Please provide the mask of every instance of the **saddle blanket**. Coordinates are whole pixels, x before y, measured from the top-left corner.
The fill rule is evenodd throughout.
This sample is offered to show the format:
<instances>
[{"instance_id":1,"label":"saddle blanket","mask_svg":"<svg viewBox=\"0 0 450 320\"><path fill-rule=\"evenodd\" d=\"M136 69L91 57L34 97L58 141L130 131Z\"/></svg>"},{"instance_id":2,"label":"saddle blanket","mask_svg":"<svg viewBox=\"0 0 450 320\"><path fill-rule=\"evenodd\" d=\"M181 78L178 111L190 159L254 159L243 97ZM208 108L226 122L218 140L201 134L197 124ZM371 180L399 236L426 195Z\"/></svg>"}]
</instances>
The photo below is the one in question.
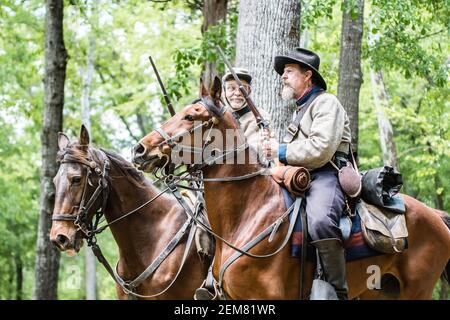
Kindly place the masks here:
<instances>
[{"instance_id":1,"label":"saddle blanket","mask_svg":"<svg viewBox=\"0 0 450 320\"><path fill-rule=\"evenodd\" d=\"M352 226L350 238L345 244L346 260L351 261L384 254L369 247L364 240L361 228L361 220L358 214L355 214L353 218L351 218L352 222ZM301 249L303 237L301 216L298 214L291 239L291 256L299 258L301 257ZM293 203L295 199L282 187L286 208L289 208ZM315 261L315 252L312 246L308 246L308 260ZM291 212L290 217L291 219L292 214Z\"/></svg>"}]
</instances>

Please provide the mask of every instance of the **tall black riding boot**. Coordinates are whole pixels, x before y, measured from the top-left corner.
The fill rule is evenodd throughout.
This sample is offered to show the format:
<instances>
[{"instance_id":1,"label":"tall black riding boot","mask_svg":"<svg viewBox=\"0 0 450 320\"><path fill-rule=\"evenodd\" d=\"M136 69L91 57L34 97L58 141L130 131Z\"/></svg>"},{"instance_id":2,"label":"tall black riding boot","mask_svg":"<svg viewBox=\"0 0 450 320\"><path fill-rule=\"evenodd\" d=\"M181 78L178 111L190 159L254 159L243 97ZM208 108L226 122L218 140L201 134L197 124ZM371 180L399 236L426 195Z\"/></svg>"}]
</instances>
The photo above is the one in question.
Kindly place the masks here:
<instances>
[{"instance_id":1,"label":"tall black riding boot","mask_svg":"<svg viewBox=\"0 0 450 320\"><path fill-rule=\"evenodd\" d=\"M346 278L346 262L344 249L340 240L332 238L333 239L324 239L311 242L318 250L325 279L329 283L334 287L339 300L348 300L348 288Z\"/></svg>"}]
</instances>

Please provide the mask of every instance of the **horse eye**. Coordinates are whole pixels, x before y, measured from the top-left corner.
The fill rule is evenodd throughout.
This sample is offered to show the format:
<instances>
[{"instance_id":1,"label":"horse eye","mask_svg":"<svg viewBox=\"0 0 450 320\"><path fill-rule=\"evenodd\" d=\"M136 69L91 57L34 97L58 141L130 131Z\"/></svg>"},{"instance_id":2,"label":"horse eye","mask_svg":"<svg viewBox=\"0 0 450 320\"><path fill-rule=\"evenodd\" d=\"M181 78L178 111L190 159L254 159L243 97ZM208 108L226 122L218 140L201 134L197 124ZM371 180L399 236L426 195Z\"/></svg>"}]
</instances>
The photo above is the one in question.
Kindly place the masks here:
<instances>
[{"instance_id":1,"label":"horse eye","mask_svg":"<svg viewBox=\"0 0 450 320\"><path fill-rule=\"evenodd\" d=\"M80 183L82 178L80 177L82 176L74 176L73 178L72 176L71 183L75 185L75 184L79 184Z\"/></svg>"},{"instance_id":2,"label":"horse eye","mask_svg":"<svg viewBox=\"0 0 450 320\"><path fill-rule=\"evenodd\" d=\"M186 115L184 118L184 120L190 121L194 121L194 117L191 115Z\"/></svg>"}]
</instances>

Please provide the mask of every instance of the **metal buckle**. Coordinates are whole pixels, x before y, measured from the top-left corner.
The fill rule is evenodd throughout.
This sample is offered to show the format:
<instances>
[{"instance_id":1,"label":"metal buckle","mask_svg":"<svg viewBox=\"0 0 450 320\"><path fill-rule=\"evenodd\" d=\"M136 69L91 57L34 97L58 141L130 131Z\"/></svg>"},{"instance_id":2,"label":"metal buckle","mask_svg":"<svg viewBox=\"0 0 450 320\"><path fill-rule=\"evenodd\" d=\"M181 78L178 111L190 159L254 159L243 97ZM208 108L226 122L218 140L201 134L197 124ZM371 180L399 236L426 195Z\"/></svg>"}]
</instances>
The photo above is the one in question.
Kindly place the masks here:
<instances>
[{"instance_id":1,"label":"metal buckle","mask_svg":"<svg viewBox=\"0 0 450 320\"><path fill-rule=\"evenodd\" d=\"M287 130L291 135L295 136L298 131L298 127L291 123L288 127Z\"/></svg>"},{"instance_id":2,"label":"metal buckle","mask_svg":"<svg viewBox=\"0 0 450 320\"><path fill-rule=\"evenodd\" d=\"M164 181L166 185L172 193L176 191L177 191L177 185L174 183L175 179L173 175L172 174L168 174L170 175L167 175Z\"/></svg>"}]
</instances>

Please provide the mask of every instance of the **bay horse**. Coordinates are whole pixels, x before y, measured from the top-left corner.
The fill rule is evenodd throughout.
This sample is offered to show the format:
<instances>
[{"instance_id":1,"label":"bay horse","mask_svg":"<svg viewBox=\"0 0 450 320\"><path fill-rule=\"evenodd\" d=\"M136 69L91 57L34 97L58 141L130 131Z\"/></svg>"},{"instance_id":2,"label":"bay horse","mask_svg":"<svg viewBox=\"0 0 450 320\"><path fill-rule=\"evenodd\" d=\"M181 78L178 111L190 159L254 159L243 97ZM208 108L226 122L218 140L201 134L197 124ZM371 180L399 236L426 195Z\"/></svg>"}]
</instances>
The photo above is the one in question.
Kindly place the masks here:
<instances>
[{"instance_id":1,"label":"bay horse","mask_svg":"<svg viewBox=\"0 0 450 320\"><path fill-rule=\"evenodd\" d=\"M119 258L116 272L121 279L132 280L139 276L159 255L171 241L180 229L185 227L185 232L180 234L178 243L173 242L173 247L155 270L133 290L131 294L116 281L116 290L119 299L138 298L169 299L192 299L195 291L202 283L211 264L212 251L208 254L197 253L196 246L191 244L187 247L188 239L192 240L191 231L195 226L185 224L187 216L182 207L174 197L159 190L126 160L113 152L93 148L89 146L89 133L83 124L78 142L71 143L65 134L59 133L59 150L58 157L61 164L58 172L54 179L56 190L50 240L62 251L66 251L72 255L79 251L83 243L83 234L77 215L78 208L84 205L87 209L87 221L92 221L96 211L103 206L104 215L119 249ZM105 169L105 163L109 163L109 172L105 181L108 190L107 194L102 193L97 199L93 198L95 186L100 185ZM88 203L82 199L94 199L90 208Z\"/></svg>"},{"instance_id":2,"label":"bay horse","mask_svg":"<svg viewBox=\"0 0 450 320\"><path fill-rule=\"evenodd\" d=\"M431 299L434 287L445 269L449 270L450 248L450 224L446 225L444 221L449 219L415 199L406 195L402 195L406 206L406 219L408 231L408 249L399 254L385 254L347 262L347 277L349 289L349 298L386 299ZM240 177L260 171L262 165L245 162L245 164L204 162L200 165L203 176L206 207L212 230L223 238L239 248L253 239L262 231L278 219L286 210L280 186L268 175L257 175L249 179L230 179L226 182L218 180L228 177ZM201 84L200 98L186 106L158 129L146 135L135 145L133 160L135 165L148 172L160 166L168 159L172 162L173 150L181 136L191 149L196 149L194 135L200 129L201 143L203 147L209 142L204 138L212 127L221 132L224 138L226 130L238 130L239 125L230 112L225 109L220 100L222 86L217 76L209 93ZM300 293L300 260L290 256L290 249L286 245L278 254L267 258L259 259L243 255L232 263L222 275L222 287L228 299L296 299L309 296L314 272L313 262L308 262L305 267L306 282L301 296ZM369 272L373 266L378 266L383 279L396 279L399 290L394 295L388 290L372 290L368 288ZM271 242L263 240L248 251L253 254L268 254L279 248L288 229L288 223L282 223ZM217 238L213 269L213 276L218 279L222 266L236 251ZM249 149L245 148L245 159L249 160ZM222 144L229 147L225 140Z\"/></svg>"}]
</instances>

